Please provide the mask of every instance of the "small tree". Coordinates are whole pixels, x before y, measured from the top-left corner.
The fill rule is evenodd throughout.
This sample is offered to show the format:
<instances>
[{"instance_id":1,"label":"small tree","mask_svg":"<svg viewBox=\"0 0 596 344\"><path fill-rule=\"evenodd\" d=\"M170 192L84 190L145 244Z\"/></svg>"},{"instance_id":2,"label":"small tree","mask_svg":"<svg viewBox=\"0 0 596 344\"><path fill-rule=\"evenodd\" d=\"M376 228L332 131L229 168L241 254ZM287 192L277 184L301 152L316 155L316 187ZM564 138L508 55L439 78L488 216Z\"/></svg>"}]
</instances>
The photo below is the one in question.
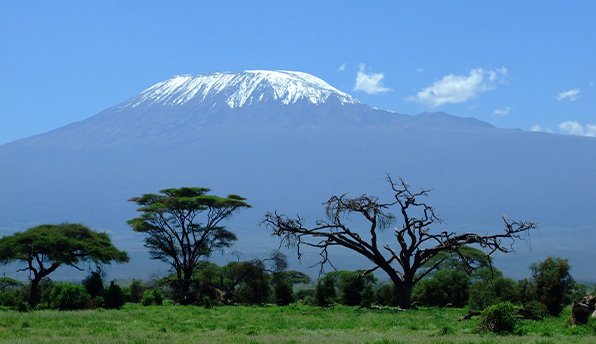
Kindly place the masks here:
<instances>
[{"instance_id":1,"label":"small tree","mask_svg":"<svg viewBox=\"0 0 596 344\"><path fill-rule=\"evenodd\" d=\"M192 275L199 261L209 257L212 252L230 247L236 236L221 225L222 221L230 216L239 209L249 207L244 198L237 195L230 195L222 197L207 194L210 190L206 188L190 187L160 190L160 194L147 194L129 199L141 206L138 210L144 214L127 222L135 231L146 234L145 245L150 250L150 254L153 259L158 259L169 264L176 275L176 282L174 286L175 296L179 303L188 304L194 301L190 292Z\"/></svg>"},{"instance_id":2,"label":"small tree","mask_svg":"<svg viewBox=\"0 0 596 344\"><path fill-rule=\"evenodd\" d=\"M89 262L97 264L108 264L113 261L120 262L127 262L129 258L126 253L113 246L107 234L95 232L87 227L80 224L70 224L66 223L57 225L41 225L0 239L0 262L6 264L12 262L21 262L27 265L17 271L29 271L31 284L29 299L29 304L34 307L39 301L39 285L43 278L47 276L63 265L70 266L82 271L77 265L82 262Z\"/></svg>"},{"instance_id":3,"label":"small tree","mask_svg":"<svg viewBox=\"0 0 596 344\"><path fill-rule=\"evenodd\" d=\"M326 275L318 281L315 291L315 301L316 305L324 307L332 305L335 301L336 295L336 286L335 280L332 275Z\"/></svg>"},{"instance_id":4,"label":"small tree","mask_svg":"<svg viewBox=\"0 0 596 344\"><path fill-rule=\"evenodd\" d=\"M129 287L129 291L130 295L129 297L129 301L133 303L137 303L141 302L142 296L143 296L144 288L141 281L137 279L133 279Z\"/></svg>"},{"instance_id":5,"label":"small tree","mask_svg":"<svg viewBox=\"0 0 596 344\"><path fill-rule=\"evenodd\" d=\"M269 280L269 274L262 260L254 260L247 262L235 262L227 264L223 269L228 281L226 288L227 296L239 303L248 304L262 304L266 303L270 295Z\"/></svg>"},{"instance_id":6,"label":"small tree","mask_svg":"<svg viewBox=\"0 0 596 344\"><path fill-rule=\"evenodd\" d=\"M112 281L109 286L105 293L104 299L105 301L105 307L109 309L118 309L123 306L125 302L124 295L120 287Z\"/></svg>"},{"instance_id":7,"label":"small tree","mask_svg":"<svg viewBox=\"0 0 596 344\"><path fill-rule=\"evenodd\" d=\"M571 267L566 259L555 257L548 257L543 262L531 264L532 277L531 282L536 300L545 305L550 315L555 316L559 315L566 304L570 303L569 295L573 288L575 282L569 272Z\"/></svg>"},{"instance_id":8,"label":"small tree","mask_svg":"<svg viewBox=\"0 0 596 344\"><path fill-rule=\"evenodd\" d=\"M281 238L282 244L296 247L300 258L302 248L306 246L319 249L321 258L320 264L322 273L325 264L330 264L329 249L335 246L346 248L368 259L373 264L368 273L381 269L385 272L394 285L395 299L401 308L411 308L411 292L415 284L443 264L442 259L429 267L427 263L442 253L446 252L464 259L461 250L470 245L475 245L487 251L488 256L498 251L503 253L512 252L512 243L536 227L532 222L516 222L503 217L505 228L501 234L458 233L444 231L436 232L431 231L431 225L437 222L441 222L434 209L422 200L429 194L429 190L414 191L402 180L395 182L389 176L388 180L393 194L393 199L382 203L377 197L368 195L352 198L345 195L333 196L325 203L327 217L310 226L306 225L301 217L291 218L277 212L267 213L263 222L272 230L273 234ZM380 232L395 224L393 231L394 242L379 239ZM396 216L389 209L396 209ZM354 220L355 215L361 219Z\"/></svg>"},{"instance_id":9,"label":"small tree","mask_svg":"<svg viewBox=\"0 0 596 344\"><path fill-rule=\"evenodd\" d=\"M103 296L104 290L103 280L101 271L92 271L88 277L84 279L82 283L92 298L95 298L99 296Z\"/></svg>"},{"instance_id":10,"label":"small tree","mask_svg":"<svg viewBox=\"0 0 596 344\"><path fill-rule=\"evenodd\" d=\"M310 283L310 278L305 274L301 272L292 270L290 271L286 271L274 272L272 275L272 282L276 305L287 305L293 302L295 298L294 295L293 288L295 284L301 284Z\"/></svg>"}]
</instances>

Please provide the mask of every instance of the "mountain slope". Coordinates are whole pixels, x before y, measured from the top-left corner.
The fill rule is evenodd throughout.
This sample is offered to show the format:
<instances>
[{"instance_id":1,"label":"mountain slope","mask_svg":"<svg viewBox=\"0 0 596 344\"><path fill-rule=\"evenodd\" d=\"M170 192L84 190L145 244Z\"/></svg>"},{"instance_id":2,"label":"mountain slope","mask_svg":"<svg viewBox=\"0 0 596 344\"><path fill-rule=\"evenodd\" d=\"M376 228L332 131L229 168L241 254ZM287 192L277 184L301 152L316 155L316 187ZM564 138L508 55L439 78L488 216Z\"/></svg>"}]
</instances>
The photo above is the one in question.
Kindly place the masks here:
<instances>
[{"instance_id":1,"label":"mountain slope","mask_svg":"<svg viewBox=\"0 0 596 344\"><path fill-rule=\"evenodd\" d=\"M116 243L131 251L134 261L113 273L128 277L131 270L144 277L155 269L146 256L141 237L128 228L125 221L135 216L134 205L126 201L130 197L170 187L193 185L211 187L216 194L236 193L248 198L253 208L239 213L228 225L241 239L235 247L251 258L277 247L277 241L257 225L266 211L277 209L290 214L301 213L310 221L323 215L321 203L331 195L348 192L353 195L367 193L389 196L384 177L386 173L406 178L412 185L432 188L430 203L434 205L448 225L437 225L437 230L500 230L500 215L539 222L541 230L531 241L532 250L522 243L518 255L499 258L496 263L518 275L526 273L528 264L550 254L570 257L577 278L590 278L591 268L582 258L591 252L591 243L596 237L596 182L595 139L500 129L484 122L437 113L409 116L373 109L314 77L294 72L248 71L243 73L174 78L157 84L132 99L84 120L53 131L0 146L0 228L4 234L43 222L78 221L111 232ZM366 268L367 264L339 250L344 264ZM388 231L385 240L392 240Z\"/></svg>"}]
</instances>

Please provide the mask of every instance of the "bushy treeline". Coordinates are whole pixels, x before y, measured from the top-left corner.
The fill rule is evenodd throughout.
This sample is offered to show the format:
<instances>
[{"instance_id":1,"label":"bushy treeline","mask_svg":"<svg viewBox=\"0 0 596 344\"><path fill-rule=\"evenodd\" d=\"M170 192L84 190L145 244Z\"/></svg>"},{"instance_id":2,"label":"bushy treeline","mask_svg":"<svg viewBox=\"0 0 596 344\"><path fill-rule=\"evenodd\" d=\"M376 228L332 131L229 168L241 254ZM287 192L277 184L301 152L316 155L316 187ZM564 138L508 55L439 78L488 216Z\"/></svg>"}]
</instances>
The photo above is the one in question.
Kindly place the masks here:
<instances>
[{"instance_id":1,"label":"bushy treeline","mask_svg":"<svg viewBox=\"0 0 596 344\"><path fill-rule=\"evenodd\" d=\"M123 287L113 281L106 285L100 273L92 271L89 276L79 283L67 282L57 282L47 278L43 279L39 285L40 295L40 301L34 309L47 309L70 310L103 308L110 309L119 309L127 302L140 302L139 294L144 288L139 280L134 280ZM28 296L30 292L31 284L25 284L8 277L1 277L0 282L0 306L26 311L32 308L28 301Z\"/></svg>"},{"instance_id":2,"label":"bushy treeline","mask_svg":"<svg viewBox=\"0 0 596 344\"><path fill-rule=\"evenodd\" d=\"M277 269L270 269L267 265L267 259L242 262L232 262L222 266L207 262L200 263L191 280L187 281L192 299L190 304L210 307L215 305L232 304L261 304L274 303L280 305L287 305L297 300L294 290L297 284L310 284L310 278L302 272ZM118 284L113 281L107 285L102 274L98 272L91 272L85 279L78 283L68 282L55 282L48 278L42 280L40 284L40 301L35 308L66 310L104 308L118 309L127 302L147 305L161 305L168 300L176 300L178 280L173 276L147 282L136 280ZM31 285L3 276L0 280L0 306L22 310L29 310L30 306L27 301Z\"/></svg>"},{"instance_id":3,"label":"bushy treeline","mask_svg":"<svg viewBox=\"0 0 596 344\"><path fill-rule=\"evenodd\" d=\"M506 277L499 271L493 267L481 267L467 274L461 267L456 265L445 269L439 269L427 278L419 282L414 290L413 298L422 305L443 307L448 306L460 307L467 306L472 310L483 310L488 307L499 303L508 302L522 307L530 316L538 318L548 315L555 316L559 315L565 306L588 293L587 287L575 282L570 273L570 266L566 259L555 257L548 257L544 261L530 265L531 278L517 281Z\"/></svg>"},{"instance_id":4,"label":"bushy treeline","mask_svg":"<svg viewBox=\"0 0 596 344\"><path fill-rule=\"evenodd\" d=\"M269 304L286 305L296 302L319 306L331 306L335 304L368 307L375 305L384 306L393 305L395 294L392 283L378 281L376 277L363 271L335 271L326 274L313 284L308 276L301 272L269 267L266 260L234 262L221 266L208 262L201 262L188 284L193 298L191 304L209 307L227 304L247 304L258 305ZM534 318L541 318L548 315L556 316L575 298L585 295L588 291L586 287L574 282L569 272L570 267L566 259L549 257L545 261L531 265L532 277L518 281L503 276L501 272L489 266L482 266L467 272L463 265L452 262L421 279L414 290L413 297L418 305L442 307L467 307L472 310L483 310L490 306L504 302L516 304ZM104 308L118 309L128 302L146 305L161 305L176 299L176 278L172 276L150 281L133 280L124 283L106 282L102 273L93 271L80 283L60 282L44 279L40 285L40 302L36 308L66 310ZM31 286L3 276L0 280L0 306L28 311L27 295Z\"/></svg>"}]
</instances>

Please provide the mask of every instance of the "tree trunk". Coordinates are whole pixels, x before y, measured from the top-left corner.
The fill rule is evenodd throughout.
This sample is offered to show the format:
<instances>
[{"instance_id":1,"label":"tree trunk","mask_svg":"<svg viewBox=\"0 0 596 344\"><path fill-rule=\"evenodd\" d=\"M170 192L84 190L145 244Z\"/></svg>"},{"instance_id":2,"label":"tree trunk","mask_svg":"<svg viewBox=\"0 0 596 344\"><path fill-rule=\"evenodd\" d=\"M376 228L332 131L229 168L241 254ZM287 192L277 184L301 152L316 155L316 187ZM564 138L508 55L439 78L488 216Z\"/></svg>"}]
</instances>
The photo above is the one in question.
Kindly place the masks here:
<instances>
[{"instance_id":1,"label":"tree trunk","mask_svg":"<svg viewBox=\"0 0 596 344\"><path fill-rule=\"evenodd\" d=\"M28 301L30 306L34 307L39 303L40 299L40 295L39 286L41 279L42 278L34 278L31 282L29 297Z\"/></svg>"},{"instance_id":2,"label":"tree trunk","mask_svg":"<svg viewBox=\"0 0 596 344\"><path fill-rule=\"evenodd\" d=\"M408 309L412 308L411 293L412 295L413 283L410 281L400 281L400 283L394 283L394 298L393 303L403 309Z\"/></svg>"},{"instance_id":3,"label":"tree trunk","mask_svg":"<svg viewBox=\"0 0 596 344\"><path fill-rule=\"evenodd\" d=\"M183 305L189 305L195 301L193 295L191 295L191 289L192 270L188 271L185 269L178 274L178 279L176 282L175 294L176 293L177 302Z\"/></svg>"}]
</instances>

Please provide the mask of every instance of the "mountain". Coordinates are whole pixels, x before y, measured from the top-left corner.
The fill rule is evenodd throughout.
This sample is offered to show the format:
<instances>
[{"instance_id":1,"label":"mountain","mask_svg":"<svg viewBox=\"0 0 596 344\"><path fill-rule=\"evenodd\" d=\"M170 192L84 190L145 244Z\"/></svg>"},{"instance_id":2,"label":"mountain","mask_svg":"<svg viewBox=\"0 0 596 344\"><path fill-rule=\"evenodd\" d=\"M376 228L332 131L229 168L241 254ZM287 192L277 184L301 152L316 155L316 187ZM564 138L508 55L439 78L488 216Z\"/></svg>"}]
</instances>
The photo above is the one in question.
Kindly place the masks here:
<instances>
[{"instance_id":1,"label":"mountain","mask_svg":"<svg viewBox=\"0 0 596 344\"><path fill-rule=\"evenodd\" d=\"M569 257L577 279L593 279L593 269L585 258L593 256L591 244L596 238L596 158L596 139L498 128L473 118L462 118L443 113L425 113L412 116L371 108L320 79L306 73L283 71L246 71L238 73L176 76L150 87L135 97L89 118L46 133L0 146L0 234L6 234L45 222L79 222L110 232L117 245L128 250L133 258L130 264L113 268L112 275L146 277L162 266L150 261L142 244L142 236L132 232L125 221L135 216L135 206L127 201L131 197L165 188L196 185L210 187L215 194L235 193L247 197L253 208L238 213L228 224L240 237L236 247L246 258L261 255L277 247L278 242L259 223L266 211L277 210L291 214L298 213L313 221L323 215L321 203L334 194L348 193L355 195L366 193L390 197L384 175L403 176L411 185L433 189L430 200L446 223L435 229L489 231L502 229L501 215L506 214L515 219L537 221L541 229L527 243L519 242L516 256L497 257L497 265L516 277L525 275L529 264L551 254ZM338 260L349 268L369 266L346 251L337 251ZM303 265L293 268L304 269L314 253Z\"/></svg>"}]
</instances>

